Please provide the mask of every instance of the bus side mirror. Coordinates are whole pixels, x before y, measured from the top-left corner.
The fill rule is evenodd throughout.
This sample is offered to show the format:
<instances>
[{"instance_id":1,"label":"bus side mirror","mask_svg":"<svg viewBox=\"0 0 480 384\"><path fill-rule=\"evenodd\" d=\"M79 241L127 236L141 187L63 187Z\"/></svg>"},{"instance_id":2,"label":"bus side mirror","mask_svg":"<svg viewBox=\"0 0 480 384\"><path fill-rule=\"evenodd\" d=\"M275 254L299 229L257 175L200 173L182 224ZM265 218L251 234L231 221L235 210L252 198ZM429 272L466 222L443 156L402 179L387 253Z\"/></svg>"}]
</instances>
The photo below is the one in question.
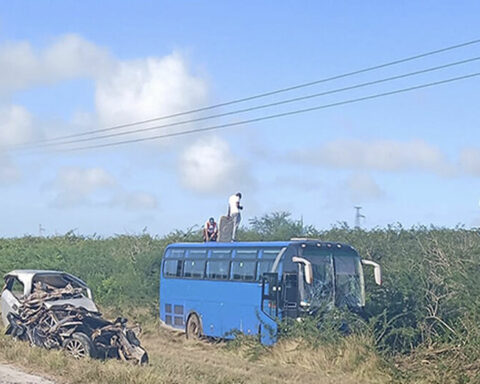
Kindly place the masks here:
<instances>
[{"instance_id":1,"label":"bus side mirror","mask_svg":"<svg viewBox=\"0 0 480 384\"><path fill-rule=\"evenodd\" d=\"M291 260L295 263L300 263L304 265L305 271L305 279L307 284L312 284L313 280L313 275L311 262L306 259L296 256L294 256Z\"/></svg>"},{"instance_id":2,"label":"bus side mirror","mask_svg":"<svg viewBox=\"0 0 480 384\"><path fill-rule=\"evenodd\" d=\"M377 285L382 285L382 277L381 266L377 263L373 261L369 260L362 260L362 264L364 265L373 266L374 268L374 275L375 281Z\"/></svg>"}]
</instances>

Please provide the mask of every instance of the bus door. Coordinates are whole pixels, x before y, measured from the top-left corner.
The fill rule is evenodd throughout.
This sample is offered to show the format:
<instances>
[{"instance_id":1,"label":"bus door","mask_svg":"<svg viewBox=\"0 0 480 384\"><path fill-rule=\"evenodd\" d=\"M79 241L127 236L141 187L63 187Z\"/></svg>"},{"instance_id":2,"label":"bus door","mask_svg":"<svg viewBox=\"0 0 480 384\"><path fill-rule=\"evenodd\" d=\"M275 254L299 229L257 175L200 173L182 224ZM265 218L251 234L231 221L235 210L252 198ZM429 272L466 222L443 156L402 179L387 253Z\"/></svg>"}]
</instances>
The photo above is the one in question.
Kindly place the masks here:
<instances>
[{"instance_id":1,"label":"bus door","mask_svg":"<svg viewBox=\"0 0 480 384\"><path fill-rule=\"evenodd\" d=\"M278 326L277 322L278 320L280 295L281 287L278 282L278 277L277 273L264 273L262 280L262 288L261 303L259 315L260 325L259 331L261 344L270 345L276 342Z\"/></svg>"},{"instance_id":2,"label":"bus door","mask_svg":"<svg viewBox=\"0 0 480 384\"><path fill-rule=\"evenodd\" d=\"M294 318L298 317L298 273L294 272L290 273L285 272L283 276L282 283L281 298L281 302L282 318Z\"/></svg>"}]
</instances>

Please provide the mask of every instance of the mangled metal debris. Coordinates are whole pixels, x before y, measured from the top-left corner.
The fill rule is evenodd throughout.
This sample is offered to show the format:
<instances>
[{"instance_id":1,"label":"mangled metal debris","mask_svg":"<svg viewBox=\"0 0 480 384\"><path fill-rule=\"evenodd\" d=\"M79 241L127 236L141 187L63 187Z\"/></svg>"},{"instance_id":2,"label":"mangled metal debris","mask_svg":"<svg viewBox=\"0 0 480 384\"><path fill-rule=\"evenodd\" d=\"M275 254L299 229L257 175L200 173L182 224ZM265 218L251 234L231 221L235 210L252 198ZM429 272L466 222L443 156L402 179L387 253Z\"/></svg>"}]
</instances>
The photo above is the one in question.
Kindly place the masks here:
<instances>
[{"instance_id":1,"label":"mangled metal debris","mask_svg":"<svg viewBox=\"0 0 480 384\"><path fill-rule=\"evenodd\" d=\"M62 348L77 358L87 357L104 358L110 357L134 361L140 364L148 363L148 356L146 352L141 346L134 329L126 327L127 320L123 318L118 318L113 322L104 319L91 301L91 293L84 295L86 287L82 281L62 272L61 279L53 272L45 272L48 278L37 278L42 275L42 271L35 271L38 277L27 280L32 283L31 293L19 299L7 313L3 313L8 307L9 292L13 294L12 290L13 284L9 284L10 279L13 275L21 281L21 277L10 274L6 276L6 285L2 293L2 314L7 326L7 333L14 337L48 349L58 349ZM46 282L57 282L55 287Z\"/></svg>"}]
</instances>

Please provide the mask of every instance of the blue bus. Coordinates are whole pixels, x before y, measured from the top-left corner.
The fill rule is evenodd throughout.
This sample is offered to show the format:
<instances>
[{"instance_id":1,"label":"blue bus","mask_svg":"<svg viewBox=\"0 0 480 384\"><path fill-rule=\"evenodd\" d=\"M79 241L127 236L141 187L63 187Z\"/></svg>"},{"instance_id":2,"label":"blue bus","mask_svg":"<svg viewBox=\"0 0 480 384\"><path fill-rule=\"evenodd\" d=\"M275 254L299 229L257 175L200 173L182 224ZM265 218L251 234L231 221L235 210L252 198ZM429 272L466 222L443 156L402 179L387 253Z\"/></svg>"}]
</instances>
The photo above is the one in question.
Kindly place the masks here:
<instances>
[{"instance_id":1,"label":"blue bus","mask_svg":"<svg viewBox=\"0 0 480 384\"><path fill-rule=\"evenodd\" d=\"M381 270L377 262L362 260L355 249L346 244L307 239L293 239L289 241L262 242L202 243L178 243L169 245L166 249L162 262L160 282L160 319L163 325L185 331L188 338L197 338L201 336L229 338L237 331L250 335L258 335L263 344L275 343L278 320L289 318L299 318L314 313L319 307L330 306L348 307L353 310L360 310L365 304L365 291L362 265L374 266L376 284L381 284Z\"/></svg>"}]
</instances>

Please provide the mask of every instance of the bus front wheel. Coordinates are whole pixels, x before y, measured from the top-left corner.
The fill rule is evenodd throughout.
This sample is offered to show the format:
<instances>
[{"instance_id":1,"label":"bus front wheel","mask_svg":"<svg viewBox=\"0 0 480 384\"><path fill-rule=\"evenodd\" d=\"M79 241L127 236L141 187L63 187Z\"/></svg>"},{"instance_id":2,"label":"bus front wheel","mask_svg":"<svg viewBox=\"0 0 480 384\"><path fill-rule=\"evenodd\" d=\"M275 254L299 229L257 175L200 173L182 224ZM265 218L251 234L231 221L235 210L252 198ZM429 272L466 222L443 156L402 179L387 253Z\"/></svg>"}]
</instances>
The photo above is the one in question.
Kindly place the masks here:
<instances>
[{"instance_id":1,"label":"bus front wheel","mask_svg":"<svg viewBox=\"0 0 480 384\"><path fill-rule=\"evenodd\" d=\"M186 335L187 339L198 339L201 337L202 333L201 325L199 317L195 314L191 314L188 319L187 321L186 328Z\"/></svg>"}]
</instances>

